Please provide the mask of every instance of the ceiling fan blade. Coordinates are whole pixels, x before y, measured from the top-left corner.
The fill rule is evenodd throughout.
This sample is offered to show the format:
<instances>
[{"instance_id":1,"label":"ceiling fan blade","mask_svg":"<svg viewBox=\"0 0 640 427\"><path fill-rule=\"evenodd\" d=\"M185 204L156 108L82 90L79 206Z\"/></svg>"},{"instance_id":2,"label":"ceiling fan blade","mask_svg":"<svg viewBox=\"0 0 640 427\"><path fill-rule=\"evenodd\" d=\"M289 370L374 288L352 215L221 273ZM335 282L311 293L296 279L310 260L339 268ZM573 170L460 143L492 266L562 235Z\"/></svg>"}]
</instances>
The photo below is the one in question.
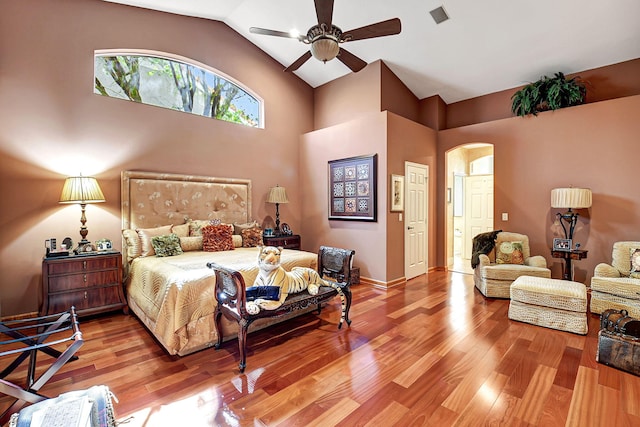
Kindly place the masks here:
<instances>
[{"instance_id":1,"label":"ceiling fan blade","mask_svg":"<svg viewBox=\"0 0 640 427\"><path fill-rule=\"evenodd\" d=\"M283 70L286 72L292 72L296 70L302 65L309 59L313 56L312 55L310 51L308 51L305 53L289 66Z\"/></svg>"},{"instance_id":2,"label":"ceiling fan blade","mask_svg":"<svg viewBox=\"0 0 640 427\"><path fill-rule=\"evenodd\" d=\"M357 72L364 68L367 64L366 62L351 53L342 48L341 47L337 58L354 72Z\"/></svg>"},{"instance_id":3,"label":"ceiling fan blade","mask_svg":"<svg viewBox=\"0 0 640 427\"><path fill-rule=\"evenodd\" d=\"M332 22L332 16L333 12L334 0L315 0L316 13L318 21L318 25L325 24L327 25L327 28L331 28Z\"/></svg>"},{"instance_id":4,"label":"ceiling fan blade","mask_svg":"<svg viewBox=\"0 0 640 427\"><path fill-rule=\"evenodd\" d=\"M362 27L348 31L343 32L343 37L341 38L345 41L352 41L378 37L399 34L401 31L401 22L399 18L391 19Z\"/></svg>"},{"instance_id":5,"label":"ceiling fan blade","mask_svg":"<svg viewBox=\"0 0 640 427\"><path fill-rule=\"evenodd\" d=\"M293 38L301 40L301 37L304 38L303 36L295 36L288 32L274 30L266 29L255 27L250 27L249 32L255 34L266 35L273 36L289 38Z\"/></svg>"}]
</instances>

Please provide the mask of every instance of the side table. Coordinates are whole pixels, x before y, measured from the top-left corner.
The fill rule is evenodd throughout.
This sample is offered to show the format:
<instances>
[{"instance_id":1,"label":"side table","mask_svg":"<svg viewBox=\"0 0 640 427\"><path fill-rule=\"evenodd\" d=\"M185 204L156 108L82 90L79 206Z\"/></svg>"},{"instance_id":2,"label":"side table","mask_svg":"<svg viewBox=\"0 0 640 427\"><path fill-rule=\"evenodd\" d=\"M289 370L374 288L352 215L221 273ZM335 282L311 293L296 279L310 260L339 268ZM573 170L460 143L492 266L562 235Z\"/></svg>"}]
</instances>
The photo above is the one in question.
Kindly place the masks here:
<instances>
[{"instance_id":1,"label":"side table","mask_svg":"<svg viewBox=\"0 0 640 427\"><path fill-rule=\"evenodd\" d=\"M301 246L301 239L300 235L281 235L279 236L263 236L263 243L268 246L280 246L286 249L293 249L300 250Z\"/></svg>"},{"instance_id":2,"label":"side table","mask_svg":"<svg viewBox=\"0 0 640 427\"><path fill-rule=\"evenodd\" d=\"M88 315L102 312L122 309L124 313L128 314L128 306L123 292L122 279L122 257L119 251L106 251L83 255L74 255L44 259L42 265L42 286L43 300L40 315L47 315L63 311L72 306L76 308L78 315Z\"/></svg>"},{"instance_id":3,"label":"side table","mask_svg":"<svg viewBox=\"0 0 640 427\"><path fill-rule=\"evenodd\" d=\"M572 261L577 260L586 259L588 251L575 249L575 250L564 251L562 250L552 250L551 252L553 258L560 258L564 259L565 263L563 270L563 279L566 280L573 281Z\"/></svg>"}]
</instances>

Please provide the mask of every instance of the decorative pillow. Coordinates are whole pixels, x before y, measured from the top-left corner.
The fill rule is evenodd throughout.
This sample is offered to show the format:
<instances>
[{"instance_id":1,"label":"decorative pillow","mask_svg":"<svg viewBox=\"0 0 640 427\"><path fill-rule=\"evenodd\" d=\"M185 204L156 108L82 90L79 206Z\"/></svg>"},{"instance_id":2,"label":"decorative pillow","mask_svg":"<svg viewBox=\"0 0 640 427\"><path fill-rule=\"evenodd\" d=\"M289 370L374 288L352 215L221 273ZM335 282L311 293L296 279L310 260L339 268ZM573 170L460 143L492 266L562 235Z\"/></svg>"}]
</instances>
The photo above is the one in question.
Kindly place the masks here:
<instances>
[{"instance_id":1,"label":"decorative pillow","mask_svg":"<svg viewBox=\"0 0 640 427\"><path fill-rule=\"evenodd\" d=\"M180 243L181 247L184 252L193 251L203 251L203 236L188 236L186 237L180 237Z\"/></svg>"},{"instance_id":2,"label":"decorative pillow","mask_svg":"<svg viewBox=\"0 0 640 427\"><path fill-rule=\"evenodd\" d=\"M172 233L176 234L180 238L189 236L190 228L188 223L184 223L186 224L177 225L173 225L172 228Z\"/></svg>"},{"instance_id":3,"label":"decorative pillow","mask_svg":"<svg viewBox=\"0 0 640 427\"><path fill-rule=\"evenodd\" d=\"M631 248L630 253L630 277L635 278L640 278L640 249L637 249Z\"/></svg>"},{"instance_id":4,"label":"decorative pillow","mask_svg":"<svg viewBox=\"0 0 640 427\"><path fill-rule=\"evenodd\" d=\"M203 235L202 230L203 227L213 224L211 220L190 220L188 221L189 229L189 236L201 236Z\"/></svg>"},{"instance_id":5,"label":"decorative pillow","mask_svg":"<svg viewBox=\"0 0 640 427\"><path fill-rule=\"evenodd\" d=\"M152 245L154 249L155 253L157 257L166 257L178 255L184 253L180 245L180 239L176 233L172 233L168 235L156 236L151 238Z\"/></svg>"},{"instance_id":6,"label":"decorative pillow","mask_svg":"<svg viewBox=\"0 0 640 427\"><path fill-rule=\"evenodd\" d=\"M162 227L143 229L136 229L140 240L141 250L140 256L144 257L154 255L155 253L154 249L151 242L152 237L170 234L172 225L162 226Z\"/></svg>"},{"instance_id":7,"label":"decorative pillow","mask_svg":"<svg viewBox=\"0 0 640 427\"><path fill-rule=\"evenodd\" d=\"M138 234L135 230L130 229L126 229L122 231L123 237L125 241L127 251L126 254L129 261L133 260L141 255L141 245L140 238Z\"/></svg>"},{"instance_id":8,"label":"decorative pillow","mask_svg":"<svg viewBox=\"0 0 640 427\"><path fill-rule=\"evenodd\" d=\"M201 228L203 240L203 250L212 252L219 251L233 250L234 248L232 236L233 232L233 226L229 224L220 224L218 225L207 225Z\"/></svg>"},{"instance_id":9,"label":"decorative pillow","mask_svg":"<svg viewBox=\"0 0 640 427\"><path fill-rule=\"evenodd\" d=\"M268 300L280 300L281 288L282 287L278 286L262 285L264 286L254 286L246 288L245 294L247 301L252 301L258 298Z\"/></svg>"},{"instance_id":10,"label":"decorative pillow","mask_svg":"<svg viewBox=\"0 0 640 427\"><path fill-rule=\"evenodd\" d=\"M241 224L234 223L234 234L237 235L242 235L242 231L251 228L255 227L260 225L256 222L258 221L252 221L254 222L249 222Z\"/></svg>"},{"instance_id":11,"label":"decorative pillow","mask_svg":"<svg viewBox=\"0 0 640 427\"><path fill-rule=\"evenodd\" d=\"M263 240L262 238L263 232L261 227L254 227L242 230L242 247L252 247L263 246Z\"/></svg>"},{"instance_id":12,"label":"decorative pillow","mask_svg":"<svg viewBox=\"0 0 640 427\"><path fill-rule=\"evenodd\" d=\"M243 239L241 235L236 235L235 233L232 237L234 248L242 247L243 243Z\"/></svg>"},{"instance_id":13,"label":"decorative pillow","mask_svg":"<svg viewBox=\"0 0 640 427\"><path fill-rule=\"evenodd\" d=\"M496 257L496 264L524 264L523 245L521 241L510 242L506 241L501 243L497 248Z\"/></svg>"}]
</instances>

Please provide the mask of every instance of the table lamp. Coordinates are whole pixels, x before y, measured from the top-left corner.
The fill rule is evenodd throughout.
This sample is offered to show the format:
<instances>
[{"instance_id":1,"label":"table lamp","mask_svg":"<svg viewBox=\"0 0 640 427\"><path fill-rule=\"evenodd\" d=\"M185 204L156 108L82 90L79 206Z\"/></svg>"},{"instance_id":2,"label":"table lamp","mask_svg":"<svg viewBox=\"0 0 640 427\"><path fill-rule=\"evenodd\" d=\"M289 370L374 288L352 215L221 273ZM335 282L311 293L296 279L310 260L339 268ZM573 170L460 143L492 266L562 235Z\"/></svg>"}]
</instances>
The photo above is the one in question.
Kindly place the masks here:
<instances>
[{"instance_id":1,"label":"table lamp","mask_svg":"<svg viewBox=\"0 0 640 427\"><path fill-rule=\"evenodd\" d=\"M267 197L267 203L275 203L276 207L276 216L275 229L274 231L276 235L281 235L279 213L279 204L284 203L288 203L288 199L287 197L285 187L276 186L271 188Z\"/></svg>"},{"instance_id":2,"label":"table lamp","mask_svg":"<svg viewBox=\"0 0 640 427\"><path fill-rule=\"evenodd\" d=\"M564 213L557 213L556 216L563 228L566 239L573 239L574 230L577 222L578 214L572 209L582 209L591 207L592 203L592 193L590 189L568 187L570 188L557 188L552 190L551 195L551 206L554 208L565 208L569 210ZM569 223L569 230L568 232L563 221Z\"/></svg>"},{"instance_id":3,"label":"table lamp","mask_svg":"<svg viewBox=\"0 0 640 427\"><path fill-rule=\"evenodd\" d=\"M85 224L87 220L85 215L86 205L90 203L96 203L105 202L104 196L96 179L92 177L76 176L67 178L64 184L60 198L59 203L64 204L68 204L73 203L80 204L81 208L81 223L80 234L82 239L78 243L78 247L73 251L79 253L87 250L87 248L91 248L90 242L86 238L88 230Z\"/></svg>"}]
</instances>

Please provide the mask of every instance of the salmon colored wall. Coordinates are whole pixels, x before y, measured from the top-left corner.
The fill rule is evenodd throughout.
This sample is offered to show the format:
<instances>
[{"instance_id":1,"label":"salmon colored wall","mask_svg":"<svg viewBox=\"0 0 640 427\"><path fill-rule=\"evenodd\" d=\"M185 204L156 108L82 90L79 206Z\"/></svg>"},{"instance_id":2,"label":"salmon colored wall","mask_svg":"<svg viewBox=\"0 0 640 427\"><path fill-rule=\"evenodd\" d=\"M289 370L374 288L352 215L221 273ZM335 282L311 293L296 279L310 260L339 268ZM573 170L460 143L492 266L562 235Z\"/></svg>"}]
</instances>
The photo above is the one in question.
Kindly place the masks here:
<instances>
[{"instance_id":1,"label":"salmon colored wall","mask_svg":"<svg viewBox=\"0 0 640 427\"><path fill-rule=\"evenodd\" d=\"M402 233L403 227L396 213L390 213L388 198L381 198L389 183L391 173L404 175L404 160L431 165L431 174L435 168L435 132L416 122L419 116L419 101L383 62L377 60L358 73L350 74L316 89L315 107L316 127L331 131L329 138L326 133L314 132L310 135L306 135L304 140L320 141L316 147L309 142L308 152L312 153L323 144L327 145L336 143L349 145L347 151L352 152L355 141L367 141L371 128L361 134L361 117L369 117L375 111L386 111L388 127L384 148L389 157L386 167L395 171L389 172L378 189L379 219L383 214L388 224L385 238L387 245L385 252L367 250L356 254L357 262L362 263L361 276L385 284L404 278L404 246ZM336 235L327 235L323 227L305 228L305 241L315 244L327 244L338 245L335 241ZM310 206L326 211L327 195L320 191ZM379 262L381 252L386 254L386 266ZM351 225L342 223L345 228L359 228L358 222ZM303 218L310 217L304 212L307 207L306 201L303 205ZM431 262L435 263L435 239L432 257ZM429 225L435 227L435 212ZM301 165L302 170L309 170L309 166ZM313 160L317 155L310 154L309 160ZM327 181L326 175L320 174L322 180ZM369 269L373 264L377 270Z\"/></svg>"},{"instance_id":2,"label":"salmon colored wall","mask_svg":"<svg viewBox=\"0 0 640 427\"><path fill-rule=\"evenodd\" d=\"M380 60L380 85L381 89L380 110L392 112L415 122L419 122L419 100L389 68Z\"/></svg>"},{"instance_id":3,"label":"salmon colored wall","mask_svg":"<svg viewBox=\"0 0 640 427\"><path fill-rule=\"evenodd\" d=\"M446 128L446 124L447 106L440 96L436 95L420 100L419 103L419 111L418 122L435 130L441 130Z\"/></svg>"},{"instance_id":4,"label":"salmon colored wall","mask_svg":"<svg viewBox=\"0 0 640 427\"><path fill-rule=\"evenodd\" d=\"M274 215L274 207L265 203L266 192L275 183L286 187L291 203L281 206L281 217L296 230L300 230L299 136L313 130L313 89L294 75L282 72L282 66L223 23L124 6L97 0L25 0L18 2L0 1L0 160L1 223L0 244L0 316L37 311L40 303L40 273L45 239L52 237L79 239L80 209L78 205L58 205L64 177L81 173L96 175L108 202L87 207L89 239L110 238L120 249L120 172L129 169L253 179L253 217L262 220L267 214ZM92 94L93 51L107 48L140 48L163 51L194 59L218 69L253 89L265 102L265 129L257 129Z\"/></svg>"},{"instance_id":5,"label":"salmon colored wall","mask_svg":"<svg viewBox=\"0 0 640 427\"><path fill-rule=\"evenodd\" d=\"M386 207L387 193L387 114L383 112L363 114L351 121L308 133L301 136L300 163L300 185L304 190L301 195L301 215L304 220L301 225L302 245L304 250L312 250L322 245L327 245L355 249L354 265L360 267L361 276L385 282L387 277L385 260L387 256L386 238L387 224ZM340 220L328 220L328 161L365 155L377 154L377 199L377 222L371 222Z\"/></svg>"},{"instance_id":6,"label":"salmon colored wall","mask_svg":"<svg viewBox=\"0 0 640 427\"><path fill-rule=\"evenodd\" d=\"M437 132L427 127L392 113L388 113L388 133L387 137L388 167L387 182L389 186L391 174L405 175L405 160L429 166L428 196L428 222L427 226L428 238L427 263L428 268L436 267L436 208L436 186ZM401 222L398 213L390 211L390 195L385 203L388 218L387 225L387 281L392 281L399 278L404 277L404 216Z\"/></svg>"},{"instance_id":7,"label":"salmon colored wall","mask_svg":"<svg viewBox=\"0 0 640 427\"><path fill-rule=\"evenodd\" d=\"M568 186L592 188L594 205L590 209L578 211L580 215L574 238L588 253L588 258L574 263L576 281L585 282L589 280L597 263L610 262L612 243L621 240L640 240L640 194L632 185L638 169L634 154L637 150L640 127L640 96L632 96L541 113L536 117L517 117L441 131L438 136L438 164L443 164L446 151L467 142L486 142L494 145L495 191L494 198L495 228L525 233L530 239L532 253L544 255L551 266L553 277L561 278L561 262L550 257L550 249L554 235L563 231L553 224L557 210L550 207L550 193L552 188ZM445 250L444 185L438 185L438 264L443 266ZM444 168L439 168L437 175L437 182L445 182ZM500 221L502 212L509 212L509 222Z\"/></svg>"},{"instance_id":8,"label":"salmon colored wall","mask_svg":"<svg viewBox=\"0 0 640 427\"><path fill-rule=\"evenodd\" d=\"M381 89L380 82L380 60L368 65L357 73L350 73L340 78L316 88L314 92L314 129L321 129L351 120L365 113L380 112Z\"/></svg>"},{"instance_id":9,"label":"salmon colored wall","mask_svg":"<svg viewBox=\"0 0 640 427\"><path fill-rule=\"evenodd\" d=\"M578 76L585 82L587 89L587 103L597 102L627 96L640 95L640 58L624 62L568 75L568 77ZM446 122L447 129L506 118L514 117L511 111L511 96L523 86L516 88L502 91L447 105Z\"/></svg>"}]
</instances>

